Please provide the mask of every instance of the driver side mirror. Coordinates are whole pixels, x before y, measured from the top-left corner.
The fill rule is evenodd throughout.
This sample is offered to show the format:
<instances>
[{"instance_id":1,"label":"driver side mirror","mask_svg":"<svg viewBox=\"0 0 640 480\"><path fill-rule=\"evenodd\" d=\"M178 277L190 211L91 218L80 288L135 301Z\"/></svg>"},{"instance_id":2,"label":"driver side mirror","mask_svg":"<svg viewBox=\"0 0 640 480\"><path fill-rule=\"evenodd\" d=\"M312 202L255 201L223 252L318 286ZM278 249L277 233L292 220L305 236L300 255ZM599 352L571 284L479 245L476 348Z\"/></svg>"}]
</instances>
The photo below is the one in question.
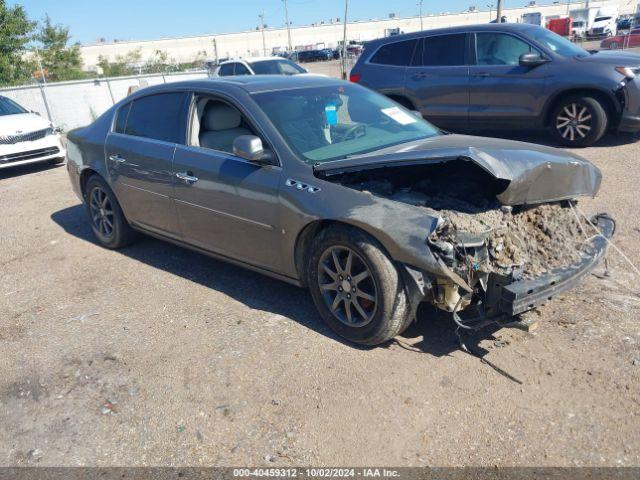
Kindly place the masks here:
<instances>
[{"instance_id":1,"label":"driver side mirror","mask_svg":"<svg viewBox=\"0 0 640 480\"><path fill-rule=\"evenodd\" d=\"M273 160L273 154L269 151L265 151L262 141L259 137L252 135L242 135L235 138L233 144L233 153L237 156L252 162L263 164L270 164Z\"/></svg>"},{"instance_id":2,"label":"driver side mirror","mask_svg":"<svg viewBox=\"0 0 640 480\"><path fill-rule=\"evenodd\" d=\"M543 64L547 62L547 59L543 58L540 54L532 52L527 53L523 53L519 58L519 62L520 66L529 67L535 67Z\"/></svg>"}]
</instances>

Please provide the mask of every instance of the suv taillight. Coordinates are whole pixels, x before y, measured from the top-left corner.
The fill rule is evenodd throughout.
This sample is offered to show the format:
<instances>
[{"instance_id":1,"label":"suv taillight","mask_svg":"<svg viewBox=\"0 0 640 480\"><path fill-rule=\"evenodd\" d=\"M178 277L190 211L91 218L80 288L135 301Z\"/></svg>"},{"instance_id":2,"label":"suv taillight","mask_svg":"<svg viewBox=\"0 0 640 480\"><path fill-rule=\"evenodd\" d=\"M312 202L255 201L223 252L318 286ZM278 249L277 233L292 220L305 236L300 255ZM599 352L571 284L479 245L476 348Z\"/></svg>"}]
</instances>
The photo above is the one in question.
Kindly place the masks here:
<instances>
[{"instance_id":1,"label":"suv taillight","mask_svg":"<svg viewBox=\"0 0 640 480\"><path fill-rule=\"evenodd\" d=\"M349 77L350 82L358 83L361 79L361 74L359 73L351 73Z\"/></svg>"}]
</instances>

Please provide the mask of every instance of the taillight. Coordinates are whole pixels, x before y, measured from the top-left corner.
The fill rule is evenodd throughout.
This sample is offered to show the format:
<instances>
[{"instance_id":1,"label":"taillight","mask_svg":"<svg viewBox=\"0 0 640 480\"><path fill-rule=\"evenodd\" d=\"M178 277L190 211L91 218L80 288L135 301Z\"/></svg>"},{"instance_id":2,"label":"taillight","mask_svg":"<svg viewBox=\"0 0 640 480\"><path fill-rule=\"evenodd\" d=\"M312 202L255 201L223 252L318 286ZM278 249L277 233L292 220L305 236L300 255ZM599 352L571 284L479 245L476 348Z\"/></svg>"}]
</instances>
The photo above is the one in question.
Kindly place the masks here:
<instances>
[{"instance_id":1,"label":"taillight","mask_svg":"<svg viewBox=\"0 0 640 480\"><path fill-rule=\"evenodd\" d=\"M351 73L349 77L350 82L358 83L361 79L361 74L359 73Z\"/></svg>"}]
</instances>

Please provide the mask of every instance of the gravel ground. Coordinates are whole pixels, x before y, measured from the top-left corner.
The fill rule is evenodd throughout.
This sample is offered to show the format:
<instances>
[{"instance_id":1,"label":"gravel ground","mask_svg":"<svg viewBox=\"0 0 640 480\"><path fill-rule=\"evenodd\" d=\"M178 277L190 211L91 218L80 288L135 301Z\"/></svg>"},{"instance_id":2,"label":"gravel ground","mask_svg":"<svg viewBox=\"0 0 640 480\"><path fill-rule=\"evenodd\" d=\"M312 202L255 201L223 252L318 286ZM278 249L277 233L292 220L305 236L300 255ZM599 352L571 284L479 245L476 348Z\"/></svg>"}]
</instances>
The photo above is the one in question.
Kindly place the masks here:
<instances>
[{"instance_id":1,"label":"gravel ground","mask_svg":"<svg viewBox=\"0 0 640 480\"><path fill-rule=\"evenodd\" d=\"M426 308L419 311L419 320L398 343L367 350L343 343L323 325L306 291L147 237L120 252L102 249L94 242L82 207L70 189L64 167L35 167L0 172L0 202L4 207L0 222L0 420L0 464L5 465L273 465L482 465L615 466L640 464L640 377L639 280L617 254L610 253L610 277L590 277L583 285L528 316L540 322L532 333L511 329L488 330L465 340L484 360L458 350L452 322ZM579 151L603 170L604 180L599 197L580 203L586 212L608 211L618 219L617 244L635 264L640 264L639 137L609 135L599 146Z\"/></svg>"}]
</instances>

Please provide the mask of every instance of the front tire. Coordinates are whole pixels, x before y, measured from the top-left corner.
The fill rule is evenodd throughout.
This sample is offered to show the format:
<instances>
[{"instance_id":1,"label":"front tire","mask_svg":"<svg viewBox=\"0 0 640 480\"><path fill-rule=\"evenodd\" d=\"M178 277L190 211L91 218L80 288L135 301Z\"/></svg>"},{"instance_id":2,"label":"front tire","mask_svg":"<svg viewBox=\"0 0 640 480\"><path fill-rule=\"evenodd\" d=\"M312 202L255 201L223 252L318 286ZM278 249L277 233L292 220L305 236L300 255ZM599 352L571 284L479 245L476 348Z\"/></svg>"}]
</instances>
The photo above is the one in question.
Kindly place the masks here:
<instances>
[{"instance_id":1,"label":"front tire","mask_svg":"<svg viewBox=\"0 0 640 480\"><path fill-rule=\"evenodd\" d=\"M378 242L363 232L354 228L343 226L325 228L318 236L312 246L308 277L308 282L314 302L325 322L340 336L352 342L369 346L381 344L390 340L400 333L408 325L409 304L402 279L395 266Z\"/></svg>"},{"instance_id":2,"label":"front tire","mask_svg":"<svg viewBox=\"0 0 640 480\"><path fill-rule=\"evenodd\" d=\"M88 181L85 189L86 193L85 200L86 209L89 217L91 227L94 234L99 243L104 247L111 249L116 249L121 248L130 244L136 239L137 235L135 231L130 227L114 194L104 180L95 174Z\"/></svg>"},{"instance_id":3,"label":"front tire","mask_svg":"<svg viewBox=\"0 0 640 480\"><path fill-rule=\"evenodd\" d=\"M618 49L618 43L614 41L610 43L609 48L610 50L614 50Z\"/></svg>"},{"instance_id":4,"label":"front tire","mask_svg":"<svg viewBox=\"0 0 640 480\"><path fill-rule=\"evenodd\" d=\"M590 146L597 142L605 133L608 123L607 113L599 101L593 97L583 96L571 96L559 102L552 112L550 124L551 132L555 139L562 145L573 147L585 147Z\"/></svg>"}]
</instances>

